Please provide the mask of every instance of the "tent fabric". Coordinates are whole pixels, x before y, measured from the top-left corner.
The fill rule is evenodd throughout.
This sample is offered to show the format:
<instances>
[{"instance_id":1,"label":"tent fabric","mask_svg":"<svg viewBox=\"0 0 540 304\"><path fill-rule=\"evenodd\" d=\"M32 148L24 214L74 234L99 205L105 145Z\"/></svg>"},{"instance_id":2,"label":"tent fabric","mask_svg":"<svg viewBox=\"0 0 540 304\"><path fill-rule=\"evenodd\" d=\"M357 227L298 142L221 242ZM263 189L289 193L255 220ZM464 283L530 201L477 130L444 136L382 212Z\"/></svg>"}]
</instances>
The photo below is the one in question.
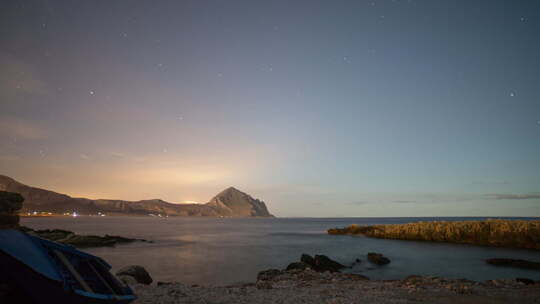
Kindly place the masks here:
<instances>
[{"instance_id":1,"label":"tent fabric","mask_svg":"<svg viewBox=\"0 0 540 304\"><path fill-rule=\"evenodd\" d=\"M57 281L63 281L62 277L39 244L30 237L20 231L11 229L2 229L0 232L0 250L27 265L34 270L50 279Z\"/></svg>"}]
</instances>

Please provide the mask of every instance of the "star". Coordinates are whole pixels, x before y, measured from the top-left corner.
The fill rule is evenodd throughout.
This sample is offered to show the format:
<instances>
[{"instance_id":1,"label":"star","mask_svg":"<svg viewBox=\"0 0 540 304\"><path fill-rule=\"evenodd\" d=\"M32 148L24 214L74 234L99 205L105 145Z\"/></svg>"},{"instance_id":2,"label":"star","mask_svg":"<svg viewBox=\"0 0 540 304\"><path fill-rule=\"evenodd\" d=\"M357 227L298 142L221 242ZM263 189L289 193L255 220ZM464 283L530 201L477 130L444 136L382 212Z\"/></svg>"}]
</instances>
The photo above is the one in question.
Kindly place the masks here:
<instances>
[{"instance_id":1,"label":"star","mask_svg":"<svg viewBox=\"0 0 540 304\"><path fill-rule=\"evenodd\" d=\"M90 95L94 95L95 93L95 92L91 90L90 92L89 90L89 93Z\"/></svg>"},{"instance_id":2,"label":"star","mask_svg":"<svg viewBox=\"0 0 540 304\"><path fill-rule=\"evenodd\" d=\"M527 19L525 17L521 17L520 20L521 22L525 22Z\"/></svg>"},{"instance_id":3,"label":"star","mask_svg":"<svg viewBox=\"0 0 540 304\"><path fill-rule=\"evenodd\" d=\"M515 95L514 91L513 93L512 91L510 94L510 97L514 97Z\"/></svg>"}]
</instances>

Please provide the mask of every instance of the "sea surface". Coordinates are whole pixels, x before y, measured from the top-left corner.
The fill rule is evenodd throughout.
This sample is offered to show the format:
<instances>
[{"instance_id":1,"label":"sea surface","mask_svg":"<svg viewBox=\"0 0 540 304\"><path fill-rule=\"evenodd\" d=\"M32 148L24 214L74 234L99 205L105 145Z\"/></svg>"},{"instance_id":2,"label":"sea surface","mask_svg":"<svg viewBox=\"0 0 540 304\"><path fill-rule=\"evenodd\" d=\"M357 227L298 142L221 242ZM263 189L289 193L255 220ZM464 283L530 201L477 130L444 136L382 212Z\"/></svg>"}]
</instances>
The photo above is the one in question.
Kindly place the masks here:
<instances>
[{"instance_id":1,"label":"sea surface","mask_svg":"<svg viewBox=\"0 0 540 304\"><path fill-rule=\"evenodd\" d=\"M412 274L462 278L480 281L491 279L523 277L540 280L540 271L536 271L497 267L485 264L484 259L500 257L540 261L540 251L521 249L496 248L454 244L377 239L358 236L333 236L325 234L328 228L341 227L353 224L386 224L441 220L468 220L484 218L269 218L189 218L173 217L167 218L145 217L46 217L40 218L22 218L22 224L35 229L57 228L70 230L80 234L115 235L151 240L155 243L138 242L111 248L92 248L84 250L103 258L113 266L113 270L135 264L144 266L156 281L178 281L186 284L223 285L245 282L254 282L259 271L271 268L284 268L293 261L298 261L302 253L315 254L324 254L346 265L351 265L357 257L363 262L346 271L364 275L374 279L400 279ZM368 252L381 252L393 261L387 266L374 266L365 259Z\"/></svg>"}]
</instances>

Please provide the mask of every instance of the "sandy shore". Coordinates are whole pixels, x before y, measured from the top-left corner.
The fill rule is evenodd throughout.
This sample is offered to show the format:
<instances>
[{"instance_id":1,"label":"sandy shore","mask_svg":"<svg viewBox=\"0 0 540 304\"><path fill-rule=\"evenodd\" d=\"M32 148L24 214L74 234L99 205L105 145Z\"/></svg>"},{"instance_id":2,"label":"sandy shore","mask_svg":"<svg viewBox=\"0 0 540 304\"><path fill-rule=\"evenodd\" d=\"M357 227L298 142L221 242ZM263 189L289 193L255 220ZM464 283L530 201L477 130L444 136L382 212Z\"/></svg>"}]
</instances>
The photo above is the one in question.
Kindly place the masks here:
<instances>
[{"instance_id":1,"label":"sandy shore","mask_svg":"<svg viewBox=\"0 0 540 304\"><path fill-rule=\"evenodd\" d=\"M309 270L299 270L283 271L275 270L260 274L256 283L230 286L190 286L178 283L147 286L143 285L132 286L139 298L133 303L138 304L200 303L304 303L330 303L334 304L357 303L450 303L454 304L471 303L540 303L540 282L526 284L515 280L496 280L484 282L427 277L411 276L404 280L386 281L374 281L358 275L336 273L320 273Z\"/></svg>"}]
</instances>

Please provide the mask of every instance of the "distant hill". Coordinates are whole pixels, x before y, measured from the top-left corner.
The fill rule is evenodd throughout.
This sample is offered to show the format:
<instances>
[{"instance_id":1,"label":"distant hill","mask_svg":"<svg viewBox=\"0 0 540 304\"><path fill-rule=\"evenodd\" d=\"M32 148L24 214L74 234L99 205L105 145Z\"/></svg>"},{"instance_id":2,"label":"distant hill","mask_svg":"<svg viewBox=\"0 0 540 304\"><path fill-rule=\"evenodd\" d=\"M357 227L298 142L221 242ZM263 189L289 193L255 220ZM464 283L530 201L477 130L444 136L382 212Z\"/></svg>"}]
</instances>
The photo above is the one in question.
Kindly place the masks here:
<instances>
[{"instance_id":1,"label":"distant hill","mask_svg":"<svg viewBox=\"0 0 540 304\"><path fill-rule=\"evenodd\" d=\"M95 214L99 212L109 214L124 214L139 215L158 214L176 216L214 216L243 217L273 217L268 211L264 202L253 198L249 195L232 187L226 189L218 194L209 202L205 204L174 204L158 199L135 201L100 199L95 200L84 198L75 198L67 195L22 184L7 176L0 175L0 191L6 191L20 193L25 199L21 212L33 211L59 213L74 212L81 214Z\"/></svg>"}]
</instances>

